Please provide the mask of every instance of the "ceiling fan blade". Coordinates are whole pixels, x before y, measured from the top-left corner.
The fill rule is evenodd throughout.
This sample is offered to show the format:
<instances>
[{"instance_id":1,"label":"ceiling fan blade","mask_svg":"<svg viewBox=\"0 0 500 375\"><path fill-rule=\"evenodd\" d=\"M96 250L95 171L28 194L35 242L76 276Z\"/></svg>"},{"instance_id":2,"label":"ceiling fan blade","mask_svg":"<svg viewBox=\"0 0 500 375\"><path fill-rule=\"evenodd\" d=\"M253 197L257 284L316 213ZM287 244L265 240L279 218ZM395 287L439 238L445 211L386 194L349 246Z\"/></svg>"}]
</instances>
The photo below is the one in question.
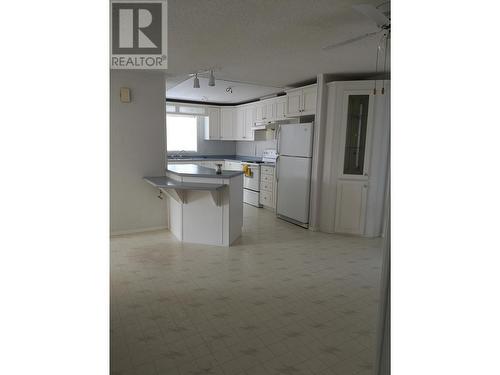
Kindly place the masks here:
<instances>
[{"instance_id":1,"label":"ceiling fan blade","mask_svg":"<svg viewBox=\"0 0 500 375\"><path fill-rule=\"evenodd\" d=\"M329 45L322 48L324 50L329 50L342 46L364 39L377 34L381 32L381 30L380 30L373 32L369 33L353 38Z\"/></svg>"},{"instance_id":2,"label":"ceiling fan blade","mask_svg":"<svg viewBox=\"0 0 500 375\"><path fill-rule=\"evenodd\" d=\"M389 24L390 22L389 18L386 17L384 13L383 13L372 5L370 4L359 4L357 5L352 5L352 8L358 12L366 16L371 19L380 27Z\"/></svg>"}]
</instances>

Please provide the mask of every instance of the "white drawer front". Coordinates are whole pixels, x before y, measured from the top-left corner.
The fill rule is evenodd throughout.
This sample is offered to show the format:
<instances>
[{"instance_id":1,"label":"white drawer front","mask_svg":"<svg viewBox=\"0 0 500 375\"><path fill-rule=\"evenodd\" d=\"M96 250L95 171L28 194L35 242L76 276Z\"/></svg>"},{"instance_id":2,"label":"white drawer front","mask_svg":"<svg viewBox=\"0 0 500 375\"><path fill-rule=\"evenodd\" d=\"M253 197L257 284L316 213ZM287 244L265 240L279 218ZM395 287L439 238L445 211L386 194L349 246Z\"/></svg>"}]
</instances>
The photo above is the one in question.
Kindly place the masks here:
<instances>
[{"instance_id":1,"label":"white drawer front","mask_svg":"<svg viewBox=\"0 0 500 375\"><path fill-rule=\"evenodd\" d=\"M274 179L274 175L262 174L261 179L261 181L266 182L273 183Z\"/></svg>"},{"instance_id":2,"label":"white drawer front","mask_svg":"<svg viewBox=\"0 0 500 375\"><path fill-rule=\"evenodd\" d=\"M260 206L259 200L260 194L257 192L245 189L243 189L243 202L256 206Z\"/></svg>"},{"instance_id":3,"label":"white drawer front","mask_svg":"<svg viewBox=\"0 0 500 375\"><path fill-rule=\"evenodd\" d=\"M269 207L274 207L273 195L272 192L265 191L261 191L260 193L260 197L261 203L262 204Z\"/></svg>"},{"instance_id":4,"label":"white drawer front","mask_svg":"<svg viewBox=\"0 0 500 375\"><path fill-rule=\"evenodd\" d=\"M261 181L261 186L260 184L261 190L272 192L273 190L273 186L272 182L265 181Z\"/></svg>"},{"instance_id":5,"label":"white drawer front","mask_svg":"<svg viewBox=\"0 0 500 375\"><path fill-rule=\"evenodd\" d=\"M261 169L261 173L264 174L274 175L274 167L266 166L262 166Z\"/></svg>"}]
</instances>

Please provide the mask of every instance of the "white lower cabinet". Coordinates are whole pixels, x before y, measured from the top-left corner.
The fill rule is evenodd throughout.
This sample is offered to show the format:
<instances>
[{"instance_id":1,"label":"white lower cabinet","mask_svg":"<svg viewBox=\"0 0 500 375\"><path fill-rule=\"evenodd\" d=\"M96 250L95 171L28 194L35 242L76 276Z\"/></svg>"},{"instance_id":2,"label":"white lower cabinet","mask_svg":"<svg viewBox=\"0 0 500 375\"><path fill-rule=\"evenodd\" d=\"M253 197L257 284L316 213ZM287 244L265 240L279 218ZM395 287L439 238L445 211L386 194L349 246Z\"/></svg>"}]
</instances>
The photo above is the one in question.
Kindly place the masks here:
<instances>
[{"instance_id":1,"label":"white lower cabinet","mask_svg":"<svg viewBox=\"0 0 500 375\"><path fill-rule=\"evenodd\" d=\"M339 233L344 233L360 235L364 234L365 221L367 197L367 192L368 186L366 182L360 181L339 181L337 185L337 201L335 219L335 231Z\"/></svg>"},{"instance_id":2,"label":"white lower cabinet","mask_svg":"<svg viewBox=\"0 0 500 375\"><path fill-rule=\"evenodd\" d=\"M260 194L260 203L264 206L270 208L274 210L276 206L275 191L276 193L275 183L276 185L274 173L276 169L272 166L261 166Z\"/></svg>"}]
</instances>

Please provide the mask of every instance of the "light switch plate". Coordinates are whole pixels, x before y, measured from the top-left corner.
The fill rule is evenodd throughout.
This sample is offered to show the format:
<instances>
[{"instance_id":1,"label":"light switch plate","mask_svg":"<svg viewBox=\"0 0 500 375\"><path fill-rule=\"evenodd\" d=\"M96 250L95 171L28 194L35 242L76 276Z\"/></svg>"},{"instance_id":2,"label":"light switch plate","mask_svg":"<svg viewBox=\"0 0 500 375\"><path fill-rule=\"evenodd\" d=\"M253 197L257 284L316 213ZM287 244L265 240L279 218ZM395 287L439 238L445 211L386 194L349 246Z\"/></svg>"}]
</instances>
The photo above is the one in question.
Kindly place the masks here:
<instances>
[{"instance_id":1,"label":"light switch plate","mask_svg":"<svg viewBox=\"0 0 500 375\"><path fill-rule=\"evenodd\" d=\"M123 103L129 103L131 102L130 89L130 88L129 88L124 87L120 88L120 101Z\"/></svg>"}]
</instances>

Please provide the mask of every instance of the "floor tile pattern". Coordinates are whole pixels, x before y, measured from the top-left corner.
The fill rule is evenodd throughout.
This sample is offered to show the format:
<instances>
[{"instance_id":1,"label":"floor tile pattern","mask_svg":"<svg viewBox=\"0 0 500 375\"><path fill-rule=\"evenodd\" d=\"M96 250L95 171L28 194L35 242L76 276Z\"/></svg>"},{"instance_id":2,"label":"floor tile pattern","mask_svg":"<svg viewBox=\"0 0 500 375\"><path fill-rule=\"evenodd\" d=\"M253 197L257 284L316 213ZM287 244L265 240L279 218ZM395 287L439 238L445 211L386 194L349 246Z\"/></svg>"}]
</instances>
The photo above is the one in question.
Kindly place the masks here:
<instances>
[{"instance_id":1,"label":"floor tile pattern","mask_svg":"<svg viewBox=\"0 0 500 375\"><path fill-rule=\"evenodd\" d=\"M372 374L381 264L381 239L368 239L312 232L275 218L272 212L245 205L243 235L238 245L228 248L180 243L167 231L161 231L112 237L111 245L111 374L116 375L192 375L213 374L230 375L307 374L326 375Z\"/></svg>"}]
</instances>

